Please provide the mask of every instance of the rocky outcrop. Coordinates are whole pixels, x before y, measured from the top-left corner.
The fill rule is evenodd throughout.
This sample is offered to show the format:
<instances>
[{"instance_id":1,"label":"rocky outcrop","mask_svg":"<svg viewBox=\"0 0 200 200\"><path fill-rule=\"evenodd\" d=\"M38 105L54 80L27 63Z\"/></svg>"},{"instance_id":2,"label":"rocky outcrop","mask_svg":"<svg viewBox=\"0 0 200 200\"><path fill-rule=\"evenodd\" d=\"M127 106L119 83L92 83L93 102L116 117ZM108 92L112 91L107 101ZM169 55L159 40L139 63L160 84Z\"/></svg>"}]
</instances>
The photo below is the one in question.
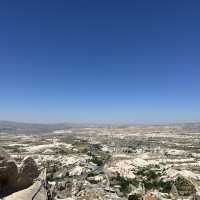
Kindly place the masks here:
<instances>
[{"instance_id":1,"label":"rocky outcrop","mask_svg":"<svg viewBox=\"0 0 200 200\"><path fill-rule=\"evenodd\" d=\"M18 172L17 166L15 162L16 161L8 160L1 160L0 163L0 192L1 190L0 196L8 194L14 191L15 191L16 181L17 176Z\"/></svg>"},{"instance_id":2,"label":"rocky outcrop","mask_svg":"<svg viewBox=\"0 0 200 200\"><path fill-rule=\"evenodd\" d=\"M33 184L34 179L38 177L39 174L37 165L33 158L28 156L29 157L25 157L21 164L19 168L19 171L17 179L17 188L20 189L24 189L28 187Z\"/></svg>"},{"instance_id":3,"label":"rocky outcrop","mask_svg":"<svg viewBox=\"0 0 200 200\"><path fill-rule=\"evenodd\" d=\"M34 158L28 157L24 158L19 168L19 171L15 161L10 159L10 156L2 149L0 149L0 198L8 195L19 190L25 189L26 188L33 184L34 179L38 177L39 174L37 165L33 159Z\"/></svg>"},{"instance_id":4,"label":"rocky outcrop","mask_svg":"<svg viewBox=\"0 0 200 200\"><path fill-rule=\"evenodd\" d=\"M33 200L31 199L38 200L46 200L47 198L47 191L45 185L46 175L46 171L43 171L40 175L37 181L32 185L26 189L16 192L4 198L4 200Z\"/></svg>"},{"instance_id":5,"label":"rocky outcrop","mask_svg":"<svg viewBox=\"0 0 200 200\"><path fill-rule=\"evenodd\" d=\"M8 160L2 160L4 161L0 161L0 182L2 183L13 184L13 182L15 182L18 172L17 166L15 162L16 161Z\"/></svg>"}]
</instances>

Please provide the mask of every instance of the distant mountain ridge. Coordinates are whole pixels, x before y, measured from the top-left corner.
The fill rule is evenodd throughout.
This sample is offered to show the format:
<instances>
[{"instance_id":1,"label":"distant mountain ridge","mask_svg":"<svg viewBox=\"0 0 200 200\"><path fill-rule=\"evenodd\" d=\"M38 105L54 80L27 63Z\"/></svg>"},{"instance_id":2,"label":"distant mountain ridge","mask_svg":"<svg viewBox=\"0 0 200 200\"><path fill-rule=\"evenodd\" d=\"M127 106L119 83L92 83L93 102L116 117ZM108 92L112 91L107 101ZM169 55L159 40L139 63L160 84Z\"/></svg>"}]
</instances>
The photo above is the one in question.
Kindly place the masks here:
<instances>
[{"instance_id":1,"label":"distant mountain ridge","mask_svg":"<svg viewBox=\"0 0 200 200\"><path fill-rule=\"evenodd\" d=\"M59 123L51 124L33 123L17 122L9 121L0 121L0 132L6 132L19 134L18 133L26 134L39 133L46 133L51 132L55 130L62 129L67 129L77 127L81 127L83 126L79 124L67 123Z\"/></svg>"},{"instance_id":2,"label":"distant mountain ridge","mask_svg":"<svg viewBox=\"0 0 200 200\"><path fill-rule=\"evenodd\" d=\"M0 120L0 133L4 132L8 133L25 134L33 134L48 133L52 132L56 130L63 130L74 128L80 128L99 127L108 127L112 125L107 124L98 124L92 123L94 124L84 123L70 123L66 122L62 123L32 123L22 122L6 121Z\"/></svg>"},{"instance_id":3,"label":"distant mountain ridge","mask_svg":"<svg viewBox=\"0 0 200 200\"><path fill-rule=\"evenodd\" d=\"M158 127L163 127L168 126L172 128L176 128L180 132L189 132L200 133L200 122L177 123L161 124L145 124L141 125L135 124L124 124L119 125L113 124L99 124L69 123L52 123L52 124L34 123L17 122L11 121L0 121L0 133L6 132L6 133L27 134L51 133L56 130L65 130L73 128L82 128L95 127L99 128L106 127L110 127L125 128L130 126L149 127L147 126Z\"/></svg>"}]
</instances>

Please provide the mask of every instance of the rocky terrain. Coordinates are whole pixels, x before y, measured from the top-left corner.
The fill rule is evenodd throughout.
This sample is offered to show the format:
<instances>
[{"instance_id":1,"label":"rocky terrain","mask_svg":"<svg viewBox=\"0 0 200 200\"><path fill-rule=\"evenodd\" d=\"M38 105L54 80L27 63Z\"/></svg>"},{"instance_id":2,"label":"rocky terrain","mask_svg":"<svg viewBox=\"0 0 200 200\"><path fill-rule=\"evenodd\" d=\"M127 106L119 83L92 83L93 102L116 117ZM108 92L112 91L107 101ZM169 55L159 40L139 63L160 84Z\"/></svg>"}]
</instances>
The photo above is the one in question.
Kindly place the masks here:
<instances>
[{"instance_id":1,"label":"rocky terrain","mask_svg":"<svg viewBox=\"0 0 200 200\"><path fill-rule=\"evenodd\" d=\"M125 200L144 199L200 199L200 132L198 123L184 124L157 125L113 126L93 126L83 127L75 126L66 128L62 126L56 129L46 128L45 126L41 129L32 125L33 133L29 127L28 134L24 134L28 125L23 125L23 130L20 134L19 124L17 124L17 132L13 131L9 132L9 123L7 123L5 128L1 127L0 140L0 198L7 200L35 199L39 200L47 199L84 200L104 199L102 200L113 199Z\"/></svg>"}]
</instances>

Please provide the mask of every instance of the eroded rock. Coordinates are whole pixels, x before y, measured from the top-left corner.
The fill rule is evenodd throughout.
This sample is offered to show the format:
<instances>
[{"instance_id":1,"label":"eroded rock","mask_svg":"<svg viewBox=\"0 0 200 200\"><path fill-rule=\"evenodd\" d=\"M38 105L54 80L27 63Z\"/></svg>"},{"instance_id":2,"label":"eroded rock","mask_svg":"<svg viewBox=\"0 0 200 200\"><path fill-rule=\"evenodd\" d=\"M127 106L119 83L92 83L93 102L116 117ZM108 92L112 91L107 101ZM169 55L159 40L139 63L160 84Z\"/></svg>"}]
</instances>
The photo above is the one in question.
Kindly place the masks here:
<instances>
[{"instance_id":1,"label":"eroded rock","mask_svg":"<svg viewBox=\"0 0 200 200\"><path fill-rule=\"evenodd\" d=\"M28 156L29 157L25 157L21 164L19 168L19 171L17 181L17 185L18 189L23 189L28 187L33 184L34 179L38 177L39 173L37 165L33 158Z\"/></svg>"},{"instance_id":2,"label":"eroded rock","mask_svg":"<svg viewBox=\"0 0 200 200\"><path fill-rule=\"evenodd\" d=\"M16 161L10 160L3 160L1 161L0 162L0 186L1 192L0 196L3 196L12 192L15 191L16 187L15 188L16 182L16 180L18 172L17 166L15 162Z\"/></svg>"}]
</instances>

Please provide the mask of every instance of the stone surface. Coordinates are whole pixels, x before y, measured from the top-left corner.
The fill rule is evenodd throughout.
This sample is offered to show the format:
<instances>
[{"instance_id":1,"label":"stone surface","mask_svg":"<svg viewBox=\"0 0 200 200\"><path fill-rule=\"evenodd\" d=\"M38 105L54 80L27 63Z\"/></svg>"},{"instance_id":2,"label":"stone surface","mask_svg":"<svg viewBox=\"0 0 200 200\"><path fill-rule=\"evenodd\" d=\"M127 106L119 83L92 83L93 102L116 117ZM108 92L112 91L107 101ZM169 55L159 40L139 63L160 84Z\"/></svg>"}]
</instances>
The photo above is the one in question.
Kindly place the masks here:
<instances>
[{"instance_id":1,"label":"stone surface","mask_svg":"<svg viewBox=\"0 0 200 200\"><path fill-rule=\"evenodd\" d=\"M47 198L47 192L45 187L44 184L42 184L41 180L45 180L45 174L43 171L40 175L40 180L37 180L34 184L27 188L23 190L16 192L11 195L10 195L3 199L6 200L32 200L34 196L34 200L46 200Z\"/></svg>"},{"instance_id":2,"label":"stone surface","mask_svg":"<svg viewBox=\"0 0 200 200\"><path fill-rule=\"evenodd\" d=\"M15 162L16 161L8 160L1 160L0 163L0 185L2 192L1 190L2 195L4 192L5 194L13 191L14 189L15 191L16 180L18 172L17 166Z\"/></svg>"},{"instance_id":3,"label":"stone surface","mask_svg":"<svg viewBox=\"0 0 200 200\"><path fill-rule=\"evenodd\" d=\"M28 187L33 184L34 179L38 177L39 173L38 168L36 163L32 157L25 157L21 164L19 168L19 172L17 180L17 185L18 189L24 189Z\"/></svg>"}]
</instances>

